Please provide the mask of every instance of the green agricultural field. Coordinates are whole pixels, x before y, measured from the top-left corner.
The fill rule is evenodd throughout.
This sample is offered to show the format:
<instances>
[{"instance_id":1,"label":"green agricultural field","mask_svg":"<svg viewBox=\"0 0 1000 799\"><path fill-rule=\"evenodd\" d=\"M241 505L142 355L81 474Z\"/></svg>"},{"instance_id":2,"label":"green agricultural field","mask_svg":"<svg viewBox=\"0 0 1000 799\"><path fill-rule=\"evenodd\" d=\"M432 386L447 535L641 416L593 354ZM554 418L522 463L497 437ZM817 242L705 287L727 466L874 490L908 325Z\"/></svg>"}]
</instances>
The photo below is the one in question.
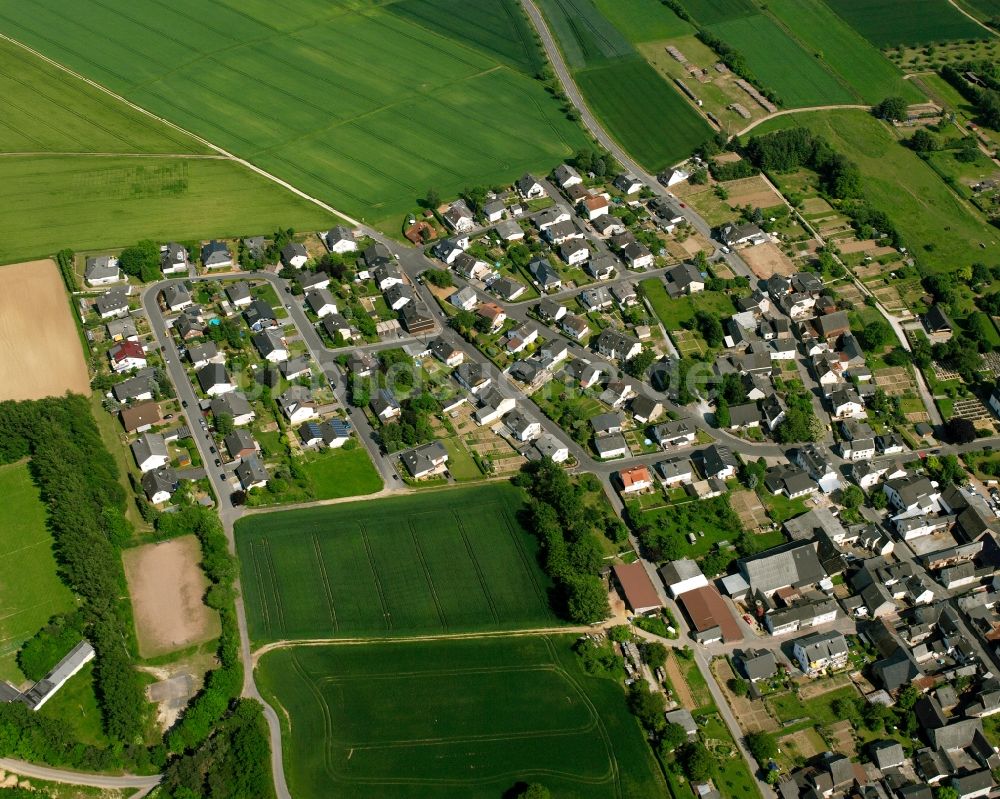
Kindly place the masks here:
<instances>
[{"instance_id":1,"label":"green agricultural field","mask_svg":"<svg viewBox=\"0 0 1000 799\"><path fill-rule=\"evenodd\" d=\"M650 170L657 171L686 158L711 135L711 129L679 93L669 86L643 58L635 57L606 65L579 71L575 78L588 104L607 129L637 161ZM622 86L629 86L629 91L623 91Z\"/></svg>"},{"instance_id":2,"label":"green agricultural field","mask_svg":"<svg viewBox=\"0 0 1000 799\"><path fill-rule=\"evenodd\" d=\"M475 47L521 71L533 74L545 65L544 53L537 46L534 29L516 0L486 0L471 4L462 0L403 0L387 5L387 10L431 30L461 41L468 46Z\"/></svg>"},{"instance_id":3,"label":"green agricultural field","mask_svg":"<svg viewBox=\"0 0 1000 799\"><path fill-rule=\"evenodd\" d=\"M314 456L309 456L304 466L304 470L312 482L315 498L319 500L366 495L380 491L383 486L383 482L364 448L359 445L353 449L324 452Z\"/></svg>"},{"instance_id":4,"label":"green agricultural field","mask_svg":"<svg viewBox=\"0 0 1000 799\"><path fill-rule=\"evenodd\" d=\"M710 26L711 31L742 54L751 70L763 85L777 93L785 107L800 107L804 106L852 103L855 99L851 92L823 67L823 63L803 49L767 16L759 15L735 19Z\"/></svg>"},{"instance_id":5,"label":"green agricultural field","mask_svg":"<svg viewBox=\"0 0 1000 799\"><path fill-rule=\"evenodd\" d=\"M658 0L630 0L626 3L619 0L595 0L598 9L630 42L635 43L664 40L692 34L695 30L691 24L679 18L673 11Z\"/></svg>"},{"instance_id":6,"label":"green agricultural field","mask_svg":"<svg viewBox=\"0 0 1000 799\"><path fill-rule=\"evenodd\" d=\"M974 210L967 202L957 197L928 165L894 138L888 128L864 110L838 110L806 113L769 120L754 130L755 136L781 128L802 125L825 137L836 150L845 154L859 165L866 194L873 205L887 212L917 259L931 269L949 270L978 261L993 263L1000 259L1000 236Z\"/></svg>"},{"instance_id":7,"label":"green agricultural field","mask_svg":"<svg viewBox=\"0 0 1000 799\"><path fill-rule=\"evenodd\" d=\"M4 40L0 42L0 153L79 152L196 154L210 152L195 140L136 111L105 93L71 77L21 48Z\"/></svg>"},{"instance_id":8,"label":"green agricultural field","mask_svg":"<svg viewBox=\"0 0 1000 799\"><path fill-rule=\"evenodd\" d=\"M74 597L59 579L52 549L52 538L46 526L46 511L30 475L28 464L23 462L0 467L0 495L3 499L4 521L0 527L0 606L3 610L0 620L0 678L20 683L25 679L16 663L16 654L22 643L35 634L54 615L74 608Z\"/></svg>"},{"instance_id":9,"label":"green agricultural field","mask_svg":"<svg viewBox=\"0 0 1000 799\"><path fill-rule=\"evenodd\" d=\"M686 158L712 134L708 124L677 90L663 79L591 0L540 0L539 4L570 68L574 70L574 78L587 104L608 132L646 169L656 171ZM640 12L623 7L616 14L631 36L637 36ZM653 9L652 0L643 0L642 6L654 20L671 13L667 8Z\"/></svg>"},{"instance_id":10,"label":"green agricultural field","mask_svg":"<svg viewBox=\"0 0 1000 799\"><path fill-rule=\"evenodd\" d=\"M826 0L831 7L866 38L878 47L883 48L904 44L920 45L929 43L971 38L979 39L989 36L986 30L960 13L946 0L909 0L905 4L894 0Z\"/></svg>"},{"instance_id":11,"label":"green agricultural field","mask_svg":"<svg viewBox=\"0 0 1000 799\"><path fill-rule=\"evenodd\" d=\"M130 245L141 238L185 240L269 232L281 226L310 231L328 227L335 219L330 214L232 161L221 159L160 159L131 157L107 158L88 156L42 156L34 157L0 158L0 221L0 263L49 255L66 246L79 250Z\"/></svg>"},{"instance_id":12,"label":"green agricultural field","mask_svg":"<svg viewBox=\"0 0 1000 799\"><path fill-rule=\"evenodd\" d=\"M752 0L680 0L690 15L702 25L710 25L756 14L758 10Z\"/></svg>"},{"instance_id":13,"label":"green agricultural field","mask_svg":"<svg viewBox=\"0 0 1000 799\"><path fill-rule=\"evenodd\" d=\"M1000 0L960 0L959 5L966 7L981 18L986 21L994 20L1000 17Z\"/></svg>"},{"instance_id":14,"label":"green agricultural field","mask_svg":"<svg viewBox=\"0 0 1000 799\"><path fill-rule=\"evenodd\" d=\"M574 70L632 56L634 52L630 42L623 34L602 12L592 0L539 0L538 5L545 15L548 24L561 49L569 67Z\"/></svg>"},{"instance_id":15,"label":"green agricultural field","mask_svg":"<svg viewBox=\"0 0 1000 799\"><path fill-rule=\"evenodd\" d=\"M0 29L139 104L367 222L397 227L400 217L432 188L449 197L471 183L507 182L528 170L545 170L586 143L586 136L525 66L539 63L537 53L529 57L523 50L530 44L514 0L485 0L472 6L458 3L469 20L483 22L472 35L454 19L443 25L415 20L428 14L450 15L449 4L410 6L396 11L351 0L293 0L280 4L219 2L208 5L190 0L165 5L157 0L85 2L68 7L59 0L0 1Z\"/></svg>"},{"instance_id":16,"label":"green agricultural field","mask_svg":"<svg viewBox=\"0 0 1000 799\"><path fill-rule=\"evenodd\" d=\"M404 635L413 633L548 626L559 623L547 605L548 584L536 561L537 543L516 521L523 499L520 491L508 483L478 487L427 492L419 495L249 516L237 522L236 533L251 637L258 641L289 638Z\"/></svg>"},{"instance_id":17,"label":"green agricultural field","mask_svg":"<svg viewBox=\"0 0 1000 799\"><path fill-rule=\"evenodd\" d=\"M629 714L618 682L585 674L571 648L573 637L558 636L309 647L281 650L264 655L256 674L262 692L283 711L286 774L292 794L303 799L412 799L495 799L520 781L542 782L554 795L590 799L639 799L667 795L660 771L635 719Z\"/></svg>"},{"instance_id":18,"label":"green agricultural field","mask_svg":"<svg viewBox=\"0 0 1000 799\"><path fill-rule=\"evenodd\" d=\"M924 101L922 94L911 81L904 80L901 72L886 58L837 15L821 0L769 0L768 11L777 17L803 44L810 55L821 54L821 61L852 88L864 102L874 104L888 96L901 96L913 103Z\"/></svg>"}]
</instances>

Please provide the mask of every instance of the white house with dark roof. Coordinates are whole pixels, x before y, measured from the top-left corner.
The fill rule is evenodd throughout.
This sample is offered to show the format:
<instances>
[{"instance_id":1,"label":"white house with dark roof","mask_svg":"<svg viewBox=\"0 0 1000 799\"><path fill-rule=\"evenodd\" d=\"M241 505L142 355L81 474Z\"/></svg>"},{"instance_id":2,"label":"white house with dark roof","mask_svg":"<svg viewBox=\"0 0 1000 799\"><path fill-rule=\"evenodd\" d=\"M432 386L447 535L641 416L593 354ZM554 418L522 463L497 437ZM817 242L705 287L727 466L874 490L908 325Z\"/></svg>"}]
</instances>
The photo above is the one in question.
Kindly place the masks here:
<instances>
[{"instance_id":1,"label":"white house with dark roof","mask_svg":"<svg viewBox=\"0 0 1000 799\"><path fill-rule=\"evenodd\" d=\"M271 363L276 363L287 360L289 356L287 346L280 332L271 329L267 329L253 336L252 341L262 358Z\"/></svg>"},{"instance_id":2,"label":"white house with dark roof","mask_svg":"<svg viewBox=\"0 0 1000 799\"><path fill-rule=\"evenodd\" d=\"M131 449L138 468L144 473L151 470L161 468L168 465L169 459L166 444L162 435L147 432L140 435L136 441L131 444Z\"/></svg>"},{"instance_id":3,"label":"white house with dark roof","mask_svg":"<svg viewBox=\"0 0 1000 799\"><path fill-rule=\"evenodd\" d=\"M107 319L124 316L129 313L128 294L128 288L119 286L111 289L98 297L95 302L95 307L99 316L103 319Z\"/></svg>"},{"instance_id":4,"label":"white house with dark roof","mask_svg":"<svg viewBox=\"0 0 1000 799\"><path fill-rule=\"evenodd\" d=\"M87 257L85 268L84 279L87 285L94 287L116 284L124 281L125 277L119 267L117 257L109 255Z\"/></svg>"},{"instance_id":5,"label":"white house with dark roof","mask_svg":"<svg viewBox=\"0 0 1000 799\"><path fill-rule=\"evenodd\" d=\"M166 275L170 275L188 272L190 266L188 249L174 241L160 247L160 263L161 271Z\"/></svg>"},{"instance_id":6,"label":"white house with dark roof","mask_svg":"<svg viewBox=\"0 0 1000 799\"><path fill-rule=\"evenodd\" d=\"M357 243L352 232L349 228L342 226L336 226L327 231L323 236L323 240L325 245L330 252L342 254L348 252L353 252L357 251Z\"/></svg>"},{"instance_id":7,"label":"white house with dark roof","mask_svg":"<svg viewBox=\"0 0 1000 799\"><path fill-rule=\"evenodd\" d=\"M529 173L527 173L516 181L515 188L520 197L525 200L538 199L545 196L545 191L543 185Z\"/></svg>"},{"instance_id":8,"label":"white house with dark roof","mask_svg":"<svg viewBox=\"0 0 1000 799\"><path fill-rule=\"evenodd\" d=\"M566 164L562 164L554 169L553 176L554 180L560 189L566 189L574 185L580 185L583 181L577 170L571 166Z\"/></svg>"},{"instance_id":9,"label":"white house with dark roof","mask_svg":"<svg viewBox=\"0 0 1000 799\"><path fill-rule=\"evenodd\" d=\"M450 205L449 207L442 215L445 222L452 230L459 233L468 232L474 229L475 225L475 221L473 213L464 200L460 199Z\"/></svg>"},{"instance_id":10,"label":"white house with dark roof","mask_svg":"<svg viewBox=\"0 0 1000 799\"><path fill-rule=\"evenodd\" d=\"M249 283L245 281L238 281L228 285L225 290L226 295L230 303L237 308L245 308L250 305L253 299Z\"/></svg>"},{"instance_id":11,"label":"white house with dark roof","mask_svg":"<svg viewBox=\"0 0 1000 799\"><path fill-rule=\"evenodd\" d=\"M179 282L170 284L163 289L161 293L164 304L169 311L174 312L180 311L193 305L193 298L190 291L185 284Z\"/></svg>"},{"instance_id":12,"label":"white house with dark roof","mask_svg":"<svg viewBox=\"0 0 1000 799\"><path fill-rule=\"evenodd\" d=\"M322 318L330 314L335 314L339 311L334 298L330 291L325 288L319 288L306 292L305 299L306 303L310 309L317 317Z\"/></svg>"},{"instance_id":13,"label":"white house with dark roof","mask_svg":"<svg viewBox=\"0 0 1000 799\"><path fill-rule=\"evenodd\" d=\"M216 240L212 240L201 247L201 259L204 266L209 269L222 268L227 268L233 266L233 259L232 254L228 246L224 243Z\"/></svg>"},{"instance_id":14,"label":"white house with dark roof","mask_svg":"<svg viewBox=\"0 0 1000 799\"><path fill-rule=\"evenodd\" d=\"M196 372L196 378L202 391L209 396L215 396L229 392L234 391L236 387L223 365L218 363L208 363Z\"/></svg>"},{"instance_id":15,"label":"white house with dark roof","mask_svg":"<svg viewBox=\"0 0 1000 799\"><path fill-rule=\"evenodd\" d=\"M296 242L289 242L281 249L280 256L282 264L289 268L301 269L307 263L309 258L307 250L303 244Z\"/></svg>"},{"instance_id":16,"label":"white house with dark roof","mask_svg":"<svg viewBox=\"0 0 1000 799\"><path fill-rule=\"evenodd\" d=\"M217 418L223 415L228 415L235 426L244 426L252 423L256 418L255 411L244 394L237 391L232 391L213 398L210 405L213 415Z\"/></svg>"}]
</instances>

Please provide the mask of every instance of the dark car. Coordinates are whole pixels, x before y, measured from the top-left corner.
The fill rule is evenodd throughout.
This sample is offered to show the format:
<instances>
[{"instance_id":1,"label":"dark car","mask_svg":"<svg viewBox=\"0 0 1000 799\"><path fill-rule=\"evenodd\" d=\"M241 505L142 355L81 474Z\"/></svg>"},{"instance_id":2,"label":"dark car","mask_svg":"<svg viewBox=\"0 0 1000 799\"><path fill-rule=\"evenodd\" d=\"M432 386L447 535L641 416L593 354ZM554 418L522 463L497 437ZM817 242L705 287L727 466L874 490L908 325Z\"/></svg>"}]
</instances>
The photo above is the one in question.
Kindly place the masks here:
<instances>
[{"instance_id":1,"label":"dark car","mask_svg":"<svg viewBox=\"0 0 1000 799\"><path fill-rule=\"evenodd\" d=\"M227 481L226 475L224 473L220 473L219 476L220 481L225 482Z\"/></svg>"},{"instance_id":2,"label":"dark car","mask_svg":"<svg viewBox=\"0 0 1000 799\"><path fill-rule=\"evenodd\" d=\"M221 460L217 458L215 460L215 464L217 467L221 467Z\"/></svg>"},{"instance_id":3,"label":"dark car","mask_svg":"<svg viewBox=\"0 0 1000 799\"><path fill-rule=\"evenodd\" d=\"M215 446L210 446L210 451L212 454L216 454L217 450L216 450Z\"/></svg>"},{"instance_id":4,"label":"dark car","mask_svg":"<svg viewBox=\"0 0 1000 799\"><path fill-rule=\"evenodd\" d=\"M187 408L188 406L188 402L185 400L183 400L182 403L182 407Z\"/></svg>"}]
</instances>

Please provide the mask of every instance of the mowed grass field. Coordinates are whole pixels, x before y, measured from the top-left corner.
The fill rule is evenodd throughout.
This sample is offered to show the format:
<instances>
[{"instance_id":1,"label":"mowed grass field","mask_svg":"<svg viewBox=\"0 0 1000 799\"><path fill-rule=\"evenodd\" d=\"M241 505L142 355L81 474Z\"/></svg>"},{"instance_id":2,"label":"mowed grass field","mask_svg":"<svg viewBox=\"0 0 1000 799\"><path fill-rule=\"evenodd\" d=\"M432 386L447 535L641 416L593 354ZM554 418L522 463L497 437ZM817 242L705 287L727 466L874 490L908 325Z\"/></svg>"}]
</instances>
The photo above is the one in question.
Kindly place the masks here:
<instances>
[{"instance_id":1,"label":"mowed grass field","mask_svg":"<svg viewBox=\"0 0 1000 799\"><path fill-rule=\"evenodd\" d=\"M354 449L348 450L341 449L309 457L304 466L304 470L312 481L316 499L329 499L364 495L381 491L383 482L366 451L361 445Z\"/></svg>"},{"instance_id":2,"label":"mowed grass field","mask_svg":"<svg viewBox=\"0 0 1000 799\"><path fill-rule=\"evenodd\" d=\"M709 26L709 30L742 54L753 73L763 85L776 92L785 107L795 107L853 103L855 99L850 90L839 82L836 77L824 68L822 62L804 50L764 13L730 20Z\"/></svg>"},{"instance_id":3,"label":"mowed grass field","mask_svg":"<svg viewBox=\"0 0 1000 799\"><path fill-rule=\"evenodd\" d=\"M3 522L0 526L0 619L0 678L19 684L25 679L16 662L17 650L56 614L73 609L75 605L72 593L59 579L52 549L52 538L46 526L45 508L31 478L27 462L0 466L0 495L3 499Z\"/></svg>"},{"instance_id":4,"label":"mowed grass field","mask_svg":"<svg viewBox=\"0 0 1000 799\"><path fill-rule=\"evenodd\" d=\"M441 490L409 496L244 517L237 523L236 533L250 634L255 641L350 636L391 636L488 629L492 630L554 625L559 623L548 607L548 582L538 566L536 541L518 525L517 514L523 503L520 491L507 483L471 488Z\"/></svg>"},{"instance_id":5,"label":"mowed grass field","mask_svg":"<svg viewBox=\"0 0 1000 799\"><path fill-rule=\"evenodd\" d=\"M904 80L901 72L865 39L829 8L823 0L768 0L768 11L790 30L793 36L802 42L810 56L820 55L818 63L825 65L848 84L864 102L874 104L889 96L901 96L913 103L920 102L925 98L911 81Z\"/></svg>"},{"instance_id":6,"label":"mowed grass field","mask_svg":"<svg viewBox=\"0 0 1000 799\"><path fill-rule=\"evenodd\" d=\"M988 32L954 8L947 0L908 0L904 3L897 0L827 0L830 6L866 38L879 48L891 47L900 44L917 45L970 38L981 39L989 36Z\"/></svg>"},{"instance_id":7,"label":"mowed grass field","mask_svg":"<svg viewBox=\"0 0 1000 799\"><path fill-rule=\"evenodd\" d=\"M875 207L884 210L903 235L907 244L919 261L932 269L944 271L977 261L992 263L1000 259L1000 234L977 215L969 204L955 195L935 172L913 152L900 144L885 126L864 110L835 110L804 113L770 120L755 129L754 134L761 135L780 128L804 126L825 137L836 150L846 155L859 165L866 195Z\"/></svg>"},{"instance_id":8,"label":"mowed grass field","mask_svg":"<svg viewBox=\"0 0 1000 799\"><path fill-rule=\"evenodd\" d=\"M604 127L632 157L648 170L656 171L686 158L712 134L710 126L671 84L667 83L635 49L631 41L640 41L642 18L648 16L650 32L664 33L684 24L666 7L644 0L635 9L629 4L617 4L607 17L593 0L540 0L539 5L587 104ZM609 16L622 24L623 32L611 23Z\"/></svg>"},{"instance_id":9,"label":"mowed grass field","mask_svg":"<svg viewBox=\"0 0 1000 799\"><path fill-rule=\"evenodd\" d=\"M436 24L458 6L423 0L402 0L399 10L347 0L289 0L279 6L260 1L203 3L185 0L166 5L156 0L83 0L68 7L59 0L0 0L0 29L160 115L253 162L357 218L396 227L399 220L430 187L449 197L470 184L507 182L529 169L545 171L587 142L581 127L568 120L559 105L532 76L535 58L516 54L532 43L515 17L505 26L494 27L495 19L521 13L516 0L487 0L463 7L467 20L482 23L470 34L454 21Z\"/></svg>"},{"instance_id":10,"label":"mowed grass field","mask_svg":"<svg viewBox=\"0 0 1000 799\"><path fill-rule=\"evenodd\" d=\"M73 156L48 155L0 159L0 263L47 256L66 246L77 250L127 246L140 239L183 240L269 232L281 226L304 230L321 230L335 222L338 218L232 161L208 159Z\"/></svg>"},{"instance_id":11,"label":"mowed grass field","mask_svg":"<svg viewBox=\"0 0 1000 799\"><path fill-rule=\"evenodd\" d=\"M519 781L543 783L554 795L587 799L639 799L667 795L665 785L635 719L629 715L618 683L584 674L570 648L573 636L379 643L347 646L300 647L268 653L261 659L256 676L263 694L283 708L286 774L292 794L303 799L348 797L362 799L496 799Z\"/></svg>"}]
</instances>

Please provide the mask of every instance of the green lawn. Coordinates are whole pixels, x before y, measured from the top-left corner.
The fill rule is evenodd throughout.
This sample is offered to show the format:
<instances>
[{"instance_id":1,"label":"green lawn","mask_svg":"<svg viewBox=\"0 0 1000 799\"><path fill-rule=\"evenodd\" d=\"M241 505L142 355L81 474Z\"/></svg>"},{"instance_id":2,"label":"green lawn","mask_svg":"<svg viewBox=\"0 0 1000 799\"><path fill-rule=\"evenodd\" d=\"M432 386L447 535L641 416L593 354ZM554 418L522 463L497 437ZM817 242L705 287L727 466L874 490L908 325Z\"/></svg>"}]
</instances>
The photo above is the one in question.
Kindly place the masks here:
<instances>
[{"instance_id":1,"label":"green lawn","mask_svg":"<svg viewBox=\"0 0 1000 799\"><path fill-rule=\"evenodd\" d=\"M848 83L864 102L875 104L888 95L902 96L910 102L921 102L924 98L912 81L904 80L901 72L873 46L848 25L821 0L768 0L768 11L779 19L803 44L810 54L821 54L821 62Z\"/></svg>"},{"instance_id":2,"label":"green lawn","mask_svg":"<svg viewBox=\"0 0 1000 799\"><path fill-rule=\"evenodd\" d=\"M804 50L766 15L759 14L716 24L710 27L711 32L719 37L742 54L751 70L763 85L776 92L785 107L790 107L850 103L855 100L850 91L825 69L822 62Z\"/></svg>"},{"instance_id":3,"label":"green lawn","mask_svg":"<svg viewBox=\"0 0 1000 799\"><path fill-rule=\"evenodd\" d=\"M483 479L483 473L479 468L466 446L456 437L443 440L449 455L447 465L450 473L458 482L467 481Z\"/></svg>"},{"instance_id":4,"label":"green lawn","mask_svg":"<svg viewBox=\"0 0 1000 799\"><path fill-rule=\"evenodd\" d=\"M88 664L65 684L54 697L45 704L39 712L41 716L58 721L68 727L73 739L84 743L103 747L108 745L108 740L103 731L102 720L95 693L92 663Z\"/></svg>"},{"instance_id":5,"label":"green lawn","mask_svg":"<svg viewBox=\"0 0 1000 799\"><path fill-rule=\"evenodd\" d=\"M700 730L701 737L710 745L714 745L713 781L722 794L729 799L743 799L747 797L760 797L760 791L755 780L742 756L736 746L728 729L717 713L709 716Z\"/></svg>"},{"instance_id":6,"label":"green lawn","mask_svg":"<svg viewBox=\"0 0 1000 799\"><path fill-rule=\"evenodd\" d=\"M649 300L654 312L669 332L681 329L684 323L691 322L697 310L704 310L716 315L721 320L737 312L729 294L721 292L706 291L671 299L661 278L650 278L639 282L645 297Z\"/></svg>"},{"instance_id":7,"label":"green lawn","mask_svg":"<svg viewBox=\"0 0 1000 799\"><path fill-rule=\"evenodd\" d=\"M841 719L834 713L832 705L837 699L846 698L857 698L860 694L851 684L822 694L814 698L806 700L800 700L796 694L790 692L768 695L766 701L780 722L788 722L797 719L806 719L818 724L827 724L836 722Z\"/></svg>"},{"instance_id":8,"label":"green lawn","mask_svg":"<svg viewBox=\"0 0 1000 799\"><path fill-rule=\"evenodd\" d=\"M783 495L773 494L762 487L757 493L762 503L767 510L770 517L776 522L780 524L787 520L807 512L806 498L802 497L791 499Z\"/></svg>"},{"instance_id":9,"label":"green lawn","mask_svg":"<svg viewBox=\"0 0 1000 799\"><path fill-rule=\"evenodd\" d=\"M641 525L647 525L679 541L684 557L699 558L709 553L720 543L726 541L733 545L742 531L739 521L731 509L727 496L723 496L702 500L689 499L661 508L634 513L633 503L629 503L629 515ZM689 533L697 535L692 545L686 538Z\"/></svg>"},{"instance_id":10,"label":"green lawn","mask_svg":"<svg viewBox=\"0 0 1000 799\"><path fill-rule=\"evenodd\" d=\"M0 495L3 499L4 521L0 528L0 607L4 609L0 617L0 678L20 683L25 679L16 663L16 654L23 642L34 635L55 614L71 610L75 605L71 592L59 580L52 548L52 538L46 526L46 512L29 472L28 463L23 462L0 467Z\"/></svg>"},{"instance_id":11,"label":"green lawn","mask_svg":"<svg viewBox=\"0 0 1000 799\"><path fill-rule=\"evenodd\" d=\"M770 120L757 128L755 135L793 126L804 126L825 137L837 151L845 154L860 166L863 188L872 205L885 211L900 231L917 260L933 270L948 270L977 261L992 263L1000 259L1000 246L995 229L989 227L968 203L956 196L933 170L910 150L900 145L885 126L863 110L836 110L803 113Z\"/></svg>"},{"instance_id":12,"label":"green lawn","mask_svg":"<svg viewBox=\"0 0 1000 799\"><path fill-rule=\"evenodd\" d=\"M317 500L357 496L378 492L383 488L383 482L363 446L359 445L352 449L339 449L308 456L304 465L304 470L312 482L314 495Z\"/></svg>"},{"instance_id":13,"label":"green lawn","mask_svg":"<svg viewBox=\"0 0 1000 799\"><path fill-rule=\"evenodd\" d=\"M405 6L398 11L352 0L290 0L281 4L221 2L206 5L184 0L178 6L147 0L66 6L61 0L0 1L0 29L156 113L271 172L356 217L397 229L400 219L432 187L447 198L468 185L509 182L530 169L544 172L587 142L582 129L566 117L559 104L533 76L540 61L534 37L528 36L517 4L511 0ZM467 22L454 18L457 7Z\"/></svg>"},{"instance_id":14,"label":"green lawn","mask_svg":"<svg viewBox=\"0 0 1000 799\"><path fill-rule=\"evenodd\" d=\"M507 483L457 489L429 490L418 495L249 516L238 521L236 530L251 637L258 641L286 638L403 635L413 633L547 626L558 623L548 606L548 582L536 562L537 543L516 521L523 499L520 491Z\"/></svg>"},{"instance_id":15,"label":"green lawn","mask_svg":"<svg viewBox=\"0 0 1000 799\"><path fill-rule=\"evenodd\" d=\"M272 652L261 660L256 677L265 695L279 706L284 723L285 768L291 792L302 799L350 797L354 799L495 799L520 780L543 783L556 797L640 799L666 795L662 777L636 720L629 714L618 682L585 674L570 648L574 637L560 636L314 647Z\"/></svg>"},{"instance_id":16,"label":"green lawn","mask_svg":"<svg viewBox=\"0 0 1000 799\"><path fill-rule=\"evenodd\" d=\"M960 39L981 39L990 36L984 29L964 16L945 0L909 0L905 3L900 3L896 0L827 0L833 9L875 45L882 48L903 44L913 44L918 45Z\"/></svg>"},{"instance_id":17,"label":"green lawn","mask_svg":"<svg viewBox=\"0 0 1000 799\"><path fill-rule=\"evenodd\" d=\"M0 225L0 262L9 262L49 255L64 247L80 250L128 246L145 237L160 241L222 237L268 232L282 226L308 230L329 227L336 219L327 212L233 162L225 160L151 159L134 157L40 156L0 158Z\"/></svg>"}]
</instances>

